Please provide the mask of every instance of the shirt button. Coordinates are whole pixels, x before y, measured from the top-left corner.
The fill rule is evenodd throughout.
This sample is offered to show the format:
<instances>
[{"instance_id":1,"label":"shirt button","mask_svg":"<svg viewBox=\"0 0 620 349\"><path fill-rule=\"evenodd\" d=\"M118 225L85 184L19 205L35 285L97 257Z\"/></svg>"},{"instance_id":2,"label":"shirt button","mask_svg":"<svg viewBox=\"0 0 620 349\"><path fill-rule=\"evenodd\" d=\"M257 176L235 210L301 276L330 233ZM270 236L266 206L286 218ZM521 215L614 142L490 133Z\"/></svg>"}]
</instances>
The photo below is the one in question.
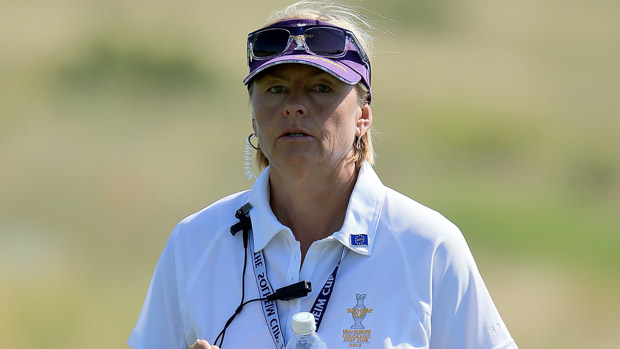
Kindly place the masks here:
<instances>
[{"instance_id":1,"label":"shirt button","mask_svg":"<svg viewBox=\"0 0 620 349\"><path fill-rule=\"evenodd\" d=\"M298 301L297 299L293 299L292 301L291 299L291 304L294 306L296 306L298 302Z\"/></svg>"}]
</instances>

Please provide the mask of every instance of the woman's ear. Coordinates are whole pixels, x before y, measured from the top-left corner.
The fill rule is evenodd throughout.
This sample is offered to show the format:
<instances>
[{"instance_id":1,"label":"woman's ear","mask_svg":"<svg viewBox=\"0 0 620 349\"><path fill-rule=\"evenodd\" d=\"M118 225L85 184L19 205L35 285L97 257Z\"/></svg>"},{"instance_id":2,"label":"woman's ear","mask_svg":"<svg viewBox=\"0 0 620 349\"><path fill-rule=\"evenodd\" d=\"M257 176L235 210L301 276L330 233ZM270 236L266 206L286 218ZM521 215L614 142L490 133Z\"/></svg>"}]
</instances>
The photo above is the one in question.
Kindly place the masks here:
<instances>
[{"instance_id":1,"label":"woman's ear","mask_svg":"<svg viewBox=\"0 0 620 349\"><path fill-rule=\"evenodd\" d=\"M252 119L252 125L253 131L256 135L257 131L256 121L254 117Z\"/></svg>"},{"instance_id":2,"label":"woman's ear","mask_svg":"<svg viewBox=\"0 0 620 349\"><path fill-rule=\"evenodd\" d=\"M357 121L356 128L357 126L356 135L358 137L362 137L370 128L372 124L372 112L371 108L369 104L364 104L366 105L360 106L360 113Z\"/></svg>"}]
</instances>

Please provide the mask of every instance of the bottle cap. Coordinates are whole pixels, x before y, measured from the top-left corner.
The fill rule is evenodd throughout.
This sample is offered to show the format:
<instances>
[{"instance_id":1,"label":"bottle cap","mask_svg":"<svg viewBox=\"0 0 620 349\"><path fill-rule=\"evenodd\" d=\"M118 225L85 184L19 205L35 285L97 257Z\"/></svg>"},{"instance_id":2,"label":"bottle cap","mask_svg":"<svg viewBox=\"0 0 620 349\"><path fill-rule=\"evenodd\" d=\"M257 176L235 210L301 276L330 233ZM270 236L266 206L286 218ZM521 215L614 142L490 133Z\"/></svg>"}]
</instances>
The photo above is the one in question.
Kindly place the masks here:
<instances>
[{"instance_id":1,"label":"bottle cap","mask_svg":"<svg viewBox=\"0 0 620 349\"><path fill-rule=\"evenodd\" d=\"M298 312L293 316L292 321L292 328L294 333L302 335L310 334L316 330L315 318L311 313L307 312Z\"/></svg>"}]
</instances>

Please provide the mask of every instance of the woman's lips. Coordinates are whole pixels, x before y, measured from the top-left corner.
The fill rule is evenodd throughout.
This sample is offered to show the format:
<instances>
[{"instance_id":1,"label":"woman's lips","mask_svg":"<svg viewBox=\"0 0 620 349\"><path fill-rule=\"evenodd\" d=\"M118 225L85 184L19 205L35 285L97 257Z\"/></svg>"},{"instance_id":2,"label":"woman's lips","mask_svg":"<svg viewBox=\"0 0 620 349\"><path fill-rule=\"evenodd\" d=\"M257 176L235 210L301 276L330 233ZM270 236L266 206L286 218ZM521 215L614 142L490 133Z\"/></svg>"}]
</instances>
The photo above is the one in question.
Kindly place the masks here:
<instances>
[{"instance_id":1,"label":"woman's lips","mask_svg":"<svg viewBox=\"0 0 620 349\"><path fill-rule=\"evenodd\" d=\"M286 130L281 136L281 137L292 138L298 138L311 137L308 133L303 130L297 129L288 129L290 130Z\"/></svg>"}]
</instances>

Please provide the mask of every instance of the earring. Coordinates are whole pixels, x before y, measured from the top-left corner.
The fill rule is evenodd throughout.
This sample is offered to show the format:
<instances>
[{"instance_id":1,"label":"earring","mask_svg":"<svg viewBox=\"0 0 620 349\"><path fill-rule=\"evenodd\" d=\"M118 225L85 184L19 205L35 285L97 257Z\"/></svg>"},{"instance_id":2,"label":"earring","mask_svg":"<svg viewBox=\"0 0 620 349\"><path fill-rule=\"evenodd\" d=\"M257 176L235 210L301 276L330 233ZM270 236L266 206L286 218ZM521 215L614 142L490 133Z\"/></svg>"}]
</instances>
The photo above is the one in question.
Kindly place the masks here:
<instances>
[{"instance_id":1,"label":"earring","mask_svg":"<svg viewBox=\"0 0 620 349\"><path fill-rule=\"evenodd\" d=\"M260 150L260 146L254 146L251 141L251 139L256 138L257 138L255 133L251 133L248 137L247 140L249 144L252 148L256 150Z\"/></svg>"}]
</instances>

